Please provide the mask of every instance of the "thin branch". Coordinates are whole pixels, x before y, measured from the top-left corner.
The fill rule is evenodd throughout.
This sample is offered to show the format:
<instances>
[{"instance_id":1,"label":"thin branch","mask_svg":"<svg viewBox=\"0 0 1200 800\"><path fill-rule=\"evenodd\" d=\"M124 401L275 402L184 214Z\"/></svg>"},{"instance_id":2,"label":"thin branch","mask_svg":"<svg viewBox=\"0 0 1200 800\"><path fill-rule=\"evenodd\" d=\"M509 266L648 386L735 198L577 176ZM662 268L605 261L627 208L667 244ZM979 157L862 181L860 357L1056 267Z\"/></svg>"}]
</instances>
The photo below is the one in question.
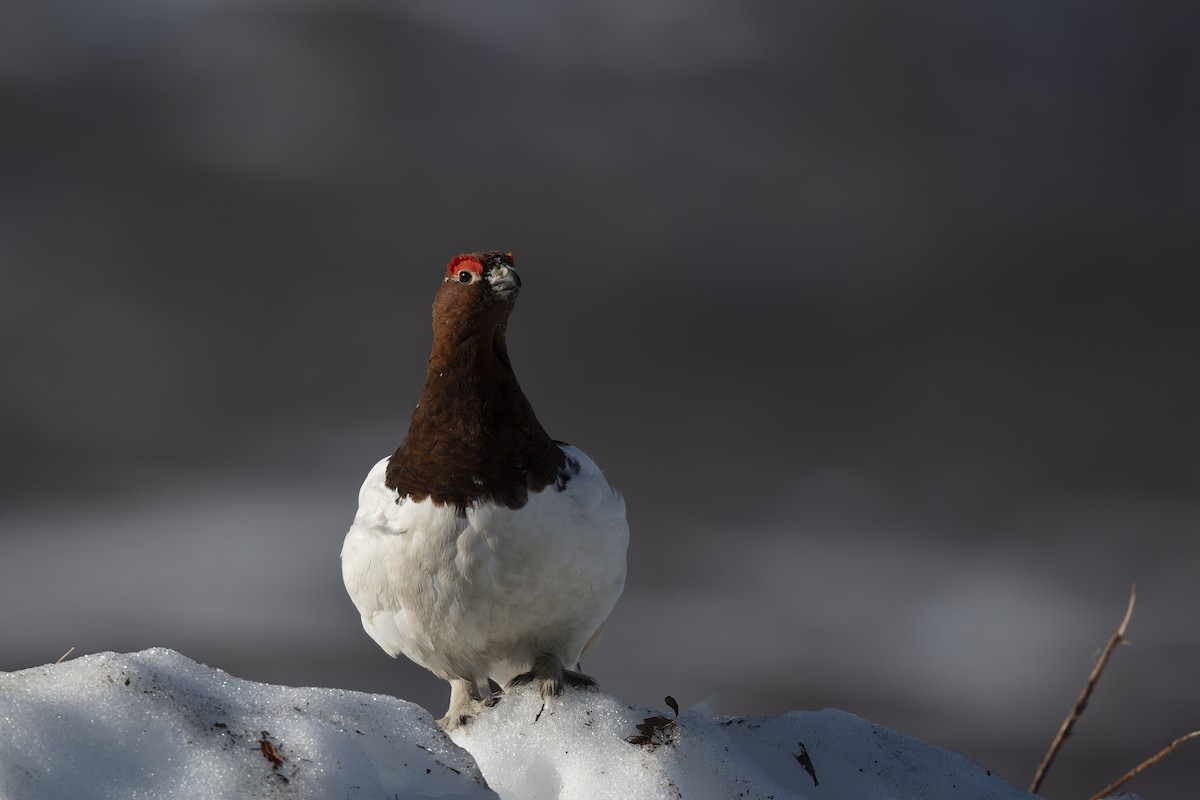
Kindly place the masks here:
<instances>
[{"instance_id":1,"label":"thin branch","mask_svg":"<svg viewBox=\"0 0 1200 800\"><path fill-rule=\"evenodd\" d=\"M56 665L60 663L66 659L76 648L72 645L63 655L59 657L55 663Z\"/></svg>"},{"instance_id":2,"label":"thin branch","mask_svg":"<svg viewBox=\"0 0 1200 800\"><path fill-rule=\"evenodd\" d=\"M1136 598L1136 584L1132 588L1126 613L1115 633L1109 639L1073 708L1065 720L1036 772L1029 789L1030 793L1037 793L1050 766L1085 708L1096 685L1112 653L1118 644L1126 643L1124 634L1131 617Z\"/></svg>"},{"instance_id":3,"label":"thin branch","mask_svg":"<svg viewBox=\"0 0 1200 800\"><path fill-rule=\"evenodd\" d=\"M1183 743L1193 738L1200 737L1200 730L1196 730L1176 739L1150 758L1144 761L1117 780L1093 796L1088 800L1100 800L1110 795L1128 781L1159 761Z\"/></svg>"}]
</instances>

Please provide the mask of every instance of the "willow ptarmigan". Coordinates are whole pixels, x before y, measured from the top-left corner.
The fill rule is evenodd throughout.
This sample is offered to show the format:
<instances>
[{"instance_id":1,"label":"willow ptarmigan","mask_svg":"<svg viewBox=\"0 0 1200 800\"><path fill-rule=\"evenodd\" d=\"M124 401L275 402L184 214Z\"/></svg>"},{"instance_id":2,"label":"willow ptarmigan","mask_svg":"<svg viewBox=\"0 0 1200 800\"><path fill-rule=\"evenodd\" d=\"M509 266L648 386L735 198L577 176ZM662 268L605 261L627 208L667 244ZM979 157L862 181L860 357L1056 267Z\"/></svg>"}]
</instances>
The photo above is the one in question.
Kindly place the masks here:
<instances>
[{"instance_id":1,"label":"willow ptarmigan","mask_svg":"<svg viewBox=\"0 0 1200 800\"><path fill-rule=\"evenodd\" d=\"M392 657L401 653L451 683L450 705L440 724L447 730L467 723L506 686L535 683L547 701L559 695L565 685L581 687L595 683L577 670L580 657L598 640L602 626L624 588L628 534L624 502L594 462L578 448L551 439L537 419L514 374L506 345L506 326L521 285L510 253L477 251L452 258L433 303L434 338L426 379L405 439L394 454L373 466L360 490L358 511L341 553L344 582L368 634Z\"/></svg>"}]
</instances>

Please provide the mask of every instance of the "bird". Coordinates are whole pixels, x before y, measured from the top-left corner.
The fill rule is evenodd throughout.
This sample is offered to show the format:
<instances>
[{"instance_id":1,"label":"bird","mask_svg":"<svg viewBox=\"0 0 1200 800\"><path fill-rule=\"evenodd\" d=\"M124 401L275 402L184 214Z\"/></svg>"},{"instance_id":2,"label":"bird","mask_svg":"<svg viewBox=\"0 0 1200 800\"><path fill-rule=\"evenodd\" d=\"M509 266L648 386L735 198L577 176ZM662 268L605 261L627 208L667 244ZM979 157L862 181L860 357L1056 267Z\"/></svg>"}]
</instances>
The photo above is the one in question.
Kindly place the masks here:
<instances>
[{"instance_id":1,"label":"bird","mask_svg":"<svg viewBox=\"0 0 1200 800\"><path fill-rule=\"evenodd\" d=\"M484 251L459 254L450 260L433 301L433 344L424 383L405 437L393 454L373 465L360 489L356 514L340 552L344 584L368 635L393 658L401 654L450 683L449 708L438 724L447 731L466 725L515 686L533 684L548 706L568 688L594 687L595 680L581 671L579 659L593 647L624 588L629 531L624 498L583 450L548 436L514 375L506 341L507 324L522 286L511 252Z\"/></svg>"}]
</instances>

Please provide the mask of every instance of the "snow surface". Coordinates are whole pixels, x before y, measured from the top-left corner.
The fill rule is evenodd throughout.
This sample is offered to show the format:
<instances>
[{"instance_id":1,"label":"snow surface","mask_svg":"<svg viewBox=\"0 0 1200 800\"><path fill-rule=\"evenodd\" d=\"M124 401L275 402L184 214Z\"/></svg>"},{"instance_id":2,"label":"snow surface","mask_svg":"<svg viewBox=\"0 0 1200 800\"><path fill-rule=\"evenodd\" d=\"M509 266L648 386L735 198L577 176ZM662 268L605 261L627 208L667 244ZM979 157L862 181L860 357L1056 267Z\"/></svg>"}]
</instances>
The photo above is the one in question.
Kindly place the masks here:
<instances>
[{"instance_id":1,"label":"snow surface","mask_svg":"<svg viewBox=\"0 0 1200 800\"><path fill-rule=\"evenodd\" d=\"M130 654L106 653L0 675L0 796L6 800L52 798L516 798L523 799L753 798L979 800L1035 797L967 759L839 711L799 712L760 718L711 717L701 712L685 712L673 723L674 712L628 706L599 691L569 692L548 709L528 687L508 696L470 725L446 737L423 708L391 697L330 689L279 687L237 679L165 648ZM645 718L662 714L661 727L648 745L628 743ZM815 780L797 758L806 749L815 773Z\"/></svg>"},{"instance_id":2,"label":"snow surface","mask_svg":"<svg viewBox=\"0 0 1200 800\"><path fill-rule=\"evenodd\" d=\"M419 797L494 798L470 756L451 744L421 707L389 697L338 690L279 687L242 680L194 662L171 650L155 649L127 655L108 653L0 675L0 795L7 800L46 798L332 798ZM266 755L265 739L283 761L278 768Z\"/></svg>"}]
</instances>

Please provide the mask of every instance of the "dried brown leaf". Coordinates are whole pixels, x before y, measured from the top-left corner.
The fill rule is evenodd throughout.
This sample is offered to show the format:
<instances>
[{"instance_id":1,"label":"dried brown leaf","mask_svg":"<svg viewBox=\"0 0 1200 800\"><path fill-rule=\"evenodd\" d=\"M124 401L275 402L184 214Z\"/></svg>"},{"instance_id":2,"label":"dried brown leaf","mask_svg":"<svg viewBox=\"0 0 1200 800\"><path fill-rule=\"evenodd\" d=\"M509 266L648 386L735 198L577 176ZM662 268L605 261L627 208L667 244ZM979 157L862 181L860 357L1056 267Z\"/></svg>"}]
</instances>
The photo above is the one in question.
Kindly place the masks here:
<instances>
[{"instance_id":1,"label":"dried brown leaf","mask_svg":"<svg viewBox=\"0 0 1200 800\"><path fill-rule=\"evenodd\" d=\"M278 770L283 764L285 760L279 752L274 744L269 738L270 734L266 731L262 731L259 744L260 750L266 759L271 762L273 769Z\"/></svg>"},{"instance_id":2,"label":"dried brown leaf","mask_svg":"<svg viewBox=\"0 0 1200 800\"><path fill-rule=\"evenodd\" d=\"M798 745L800 749L800 753L794 755L795 758L810 776L814 782L814 786L818 786L819 782L816 775L813 763L805 745L801 741Z\"/></svg>"}]
</instances>

